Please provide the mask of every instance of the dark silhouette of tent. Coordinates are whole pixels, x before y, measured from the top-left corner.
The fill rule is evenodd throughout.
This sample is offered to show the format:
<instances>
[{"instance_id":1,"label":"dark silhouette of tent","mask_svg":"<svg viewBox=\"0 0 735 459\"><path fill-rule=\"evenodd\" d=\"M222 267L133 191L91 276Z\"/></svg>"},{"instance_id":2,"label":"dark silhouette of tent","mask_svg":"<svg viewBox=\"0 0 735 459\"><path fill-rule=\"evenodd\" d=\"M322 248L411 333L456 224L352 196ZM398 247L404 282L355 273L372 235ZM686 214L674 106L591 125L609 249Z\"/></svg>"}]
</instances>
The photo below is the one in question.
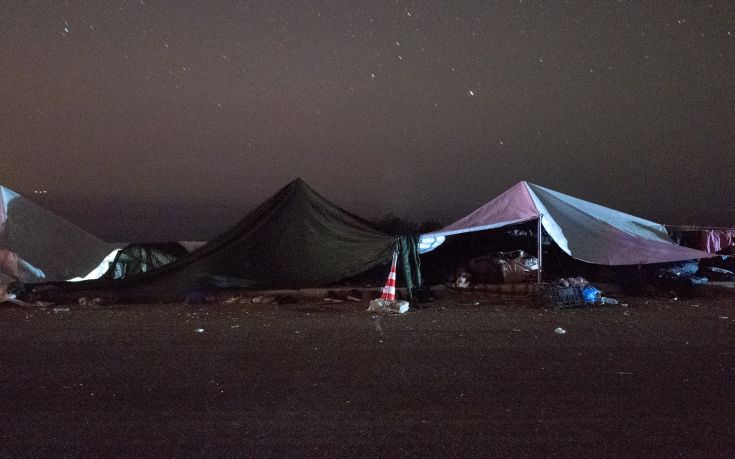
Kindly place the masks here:
<instances>
[{"instance_id":1,"label":"dark silhouette of tent","mask_svg":"<svg viewBox=\"0 0 735 459\"><path fill-rule=\"evenodd\" d=\"M302 179L295 179L247 215L238 223L200 248L156 270L118 280L103 279L63 285L65 289L103 289L113 287L121 289L133 289L141 294L178 293L193 289L222 288L300 288L326 285L357 275L390 260L395 249L402 252L404 274L408 264L417 263L416 239L387 235L373 228L369 223L331 203L312 189ZM418 265L409 268L406 282L410 288L419 274Z\"/></svg>"}]
</instances>

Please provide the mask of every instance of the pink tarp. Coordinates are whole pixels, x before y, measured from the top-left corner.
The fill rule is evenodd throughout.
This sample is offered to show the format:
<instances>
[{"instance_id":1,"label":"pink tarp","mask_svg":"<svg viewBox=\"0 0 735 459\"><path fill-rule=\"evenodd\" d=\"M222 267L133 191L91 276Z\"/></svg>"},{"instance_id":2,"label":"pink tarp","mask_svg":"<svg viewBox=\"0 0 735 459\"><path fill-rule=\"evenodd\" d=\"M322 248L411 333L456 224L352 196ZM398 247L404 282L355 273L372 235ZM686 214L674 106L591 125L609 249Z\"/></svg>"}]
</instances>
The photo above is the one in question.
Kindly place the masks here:
<instances>
[{"instance_id":1,"label":"pink tarp","mask_svg":"<svg viewBox=\"0 0 735 459\"><path fill-rule=\"evenodd\" d=\"M640 218L526 182L521 182L467 216L438 231L422 235L422 240L434 241L428 251L439 245L445 236L462 233L496 228L539 218L547 234L570 256L591 263L607 265L627 265L669 262L709 257L707 253L679 246L670 239L663 225Z\"/></svg>"},{"instance_id":2,"label":"pink tarp","mask_svg":"<svg viewBox=\"0 0 735 459\"><path fill-rule=\"evenodd\" d=\"M485 230L537 219L539 213L524 182L520 182L494 199L463 218L438 231L427 234L445 236L467 232Z\"/></svg>"},{"instance_id":3,"label":"pink tarp","mask_svg":"<svg viewBox=\"0 0 735 459\"><path fill-rule=\"evenodd\" d=\"M705 229L700 231L701 237L701 248L710 253L715 253L732 246L735 246L735 229Z\"/></svg>"}]
</instances>

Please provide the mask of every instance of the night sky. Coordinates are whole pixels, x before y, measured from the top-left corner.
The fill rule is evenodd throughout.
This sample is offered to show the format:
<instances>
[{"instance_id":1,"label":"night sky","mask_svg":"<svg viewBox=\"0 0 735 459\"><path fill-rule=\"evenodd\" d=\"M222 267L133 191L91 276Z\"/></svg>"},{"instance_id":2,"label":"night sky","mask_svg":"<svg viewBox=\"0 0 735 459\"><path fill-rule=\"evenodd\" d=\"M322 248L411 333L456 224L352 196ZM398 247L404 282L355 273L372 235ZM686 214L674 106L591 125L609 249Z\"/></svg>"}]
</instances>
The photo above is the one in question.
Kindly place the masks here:
<instances>
[{"instance_id":1,"label":"night sky","mask_svg":"<svg viewBox=\"0 0 735 459\"><path fill-rule=\"evenodd\" d=\"M474 209L522 179L664 223L735 224L735 2L668 1L660 2L320 1L10 1L0 2L0 183L27 195L108 240L210 238L292 179L300 176L331 200L369 218L389 212L417 220L436 218L446 223ZM49 190L34 197L33 190Z\"/></svg>"}]
</instances>

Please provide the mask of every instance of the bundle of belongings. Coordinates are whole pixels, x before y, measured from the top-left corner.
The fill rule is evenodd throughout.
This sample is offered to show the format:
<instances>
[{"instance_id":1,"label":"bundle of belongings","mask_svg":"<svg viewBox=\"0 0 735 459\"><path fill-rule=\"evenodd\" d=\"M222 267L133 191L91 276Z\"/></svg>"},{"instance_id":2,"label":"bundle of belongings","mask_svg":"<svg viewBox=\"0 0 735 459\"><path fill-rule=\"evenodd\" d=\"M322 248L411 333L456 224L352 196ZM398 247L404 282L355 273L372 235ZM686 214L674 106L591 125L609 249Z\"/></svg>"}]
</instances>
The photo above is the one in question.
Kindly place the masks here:
<instances>
[{"instance_id":1,"label":"bundle of belongings","mask_svg":"<svg viewBox=\"0 0 735 459\"><path fill-rule=\"evenodd\" d=\"M525 253L522 249L508 252L499 252L475 258L470 261L469 268L473 281L479 283L515 283L528 282L535 279L538 271L538 259Z\"/></svg>"},{"instance_id":2,"label":"bundle of belongings","mask_svg":"<svg viewBox=\"0 0 735 459\"><path fill-rule=\"evenodd\" d=\"M699 275L699 263L695 260L666 264L660 266L657 271L656 276L658 280L657 284L664 284L688 286L706 284L709 280L706 276Z\"/></svg>"}]
</instances>

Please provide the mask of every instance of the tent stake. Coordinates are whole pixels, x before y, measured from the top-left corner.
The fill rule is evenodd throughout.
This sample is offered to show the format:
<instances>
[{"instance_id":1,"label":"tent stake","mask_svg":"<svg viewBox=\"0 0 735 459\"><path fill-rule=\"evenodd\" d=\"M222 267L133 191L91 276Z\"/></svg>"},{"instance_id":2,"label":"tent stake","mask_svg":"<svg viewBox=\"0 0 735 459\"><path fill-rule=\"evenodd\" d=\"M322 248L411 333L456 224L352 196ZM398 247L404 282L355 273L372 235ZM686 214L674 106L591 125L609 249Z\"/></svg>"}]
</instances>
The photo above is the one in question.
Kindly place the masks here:
<instances>
[{"instance_id":1,"label":"tent stake","mask_svg":"<svg viewBox=\"0 0 735 459\"><path fill-rule=\"evenodd\" d=\"M537 226L537 247L538 269L538 274L537 283L540 284L542 283L542 222L543 214L539 212L539 216Z\"/></svg>"}]
</instances>

